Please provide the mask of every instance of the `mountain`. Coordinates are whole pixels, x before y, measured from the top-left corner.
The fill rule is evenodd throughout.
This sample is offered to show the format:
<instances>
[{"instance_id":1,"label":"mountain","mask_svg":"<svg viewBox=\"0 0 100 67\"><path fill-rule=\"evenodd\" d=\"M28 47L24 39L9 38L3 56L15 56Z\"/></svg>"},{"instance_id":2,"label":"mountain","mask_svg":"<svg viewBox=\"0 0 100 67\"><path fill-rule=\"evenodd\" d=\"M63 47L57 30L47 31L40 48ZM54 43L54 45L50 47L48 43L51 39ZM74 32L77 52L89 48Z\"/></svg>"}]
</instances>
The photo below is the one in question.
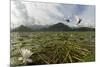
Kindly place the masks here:
<instances>
[{"instance_id":1,"label":"mountain","mask_svg":"<svg viewBox=\"0 0 100 67\"><path fill-rule=\"evenodd\" d=\"M16 31L23 32L34 31L32 29L23 25L20 26L12 30L14 32L18 32Z\"/></svg>"},{"instance_id":2,"label":"mountain","mask_svg":"<svg viewBox=\"0 0 100 67\"><path fill-rule=\"evenodd\" d=\"M38 30L44 28L48 28L50 26L48 25L30 25L26 26L34 30Z\"/></svg>"},{"instance_id":3,"label":"mountain","mask_svg":"<svg viewBox=\"0 0 100 67\"><path fill-rule=\"evenodd\" d=\"M45 30L50 31L68 31L72 29L68 26L62 23L58 23L53 25L52 25L47 28L45 28Z\"/></svg>"},{"instance_id":4,"label":"mountain","mask_svg":"<svg viewBox=\"0 0 100 67\"><path fill-rule=\"evenodd\" d=\"M74 28L73 31L95 31L95 28L84 27L80 27L78 28Z\"/></svg>"},{"instance_id":5,"label":"mountain","mask_svg":"<svg viewBox=\"0 0 100 67\"><path fill-rule=\"evenodd\" d=\"M22 25L10 31L14 32L18 32L16 31L21 32L26 32L39 31L95 31L95 28L84 27L74 28L69 27L69 26L62 23L56 23L58 24L49 25L51 26L46 25L42 26L44 25L38 25L26 26Z\"/></svg>"}]
</instances>

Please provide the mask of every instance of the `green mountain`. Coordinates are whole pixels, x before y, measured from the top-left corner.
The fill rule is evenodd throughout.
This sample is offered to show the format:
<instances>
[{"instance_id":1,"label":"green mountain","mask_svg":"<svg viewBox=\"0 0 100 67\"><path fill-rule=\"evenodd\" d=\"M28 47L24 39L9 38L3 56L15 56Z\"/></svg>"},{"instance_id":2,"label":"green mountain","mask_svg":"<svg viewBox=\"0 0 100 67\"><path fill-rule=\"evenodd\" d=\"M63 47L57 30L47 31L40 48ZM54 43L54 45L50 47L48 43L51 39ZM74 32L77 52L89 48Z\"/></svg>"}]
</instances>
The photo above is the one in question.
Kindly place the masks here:
<instances>
[{"instance_id":1,"label":"green mountain","mask_svg":"<svg viewBox=\"0 0 100 67\"><path fill-rule=\"evenodd\" d=\"M70 31L72 29L70 27L62 23L58 23L53 25L52 25L47 28L44 29L47 31Z\"/></svg>"},{"instance_id":2,"label":"green mountain","mask_svg":"<svg viewBox=\"0 0 100 67\"><path fill-rule=\"evenodd\" d=\"M95 31L95 28L84 27L78 27L80 28L75 28L71 31Z\"/></svg>"},{"instance_id":3,"label":"green mountain","mask_svg":"<svg viewBox=\"0 0 100 67\"><path fill-rule=\"evenodd\" d=\"M54 24L47 27L48 26L44 26L40 28L39 29L37 25L37 28L35 25L34 27L30 26L31 27L22 25L10 31L14 32L18 32L16 31L21 32L26 32L39 31L95 31L95 28L84 27L74 28L69 27L69 26L62 23L56 23L58 24Z\"/></svg>"},{"instance_id":4,"label":"green mountain","mask_svg":"<svg viewBox=\"0 0 100 67\"><path fill-rule=\"evenodd\" d=\"M12 30L14 32L18 32L16 31L21 32L25 32L34 31L32 29L23 25L20 26Z\"/></svg>"}]
</instances>

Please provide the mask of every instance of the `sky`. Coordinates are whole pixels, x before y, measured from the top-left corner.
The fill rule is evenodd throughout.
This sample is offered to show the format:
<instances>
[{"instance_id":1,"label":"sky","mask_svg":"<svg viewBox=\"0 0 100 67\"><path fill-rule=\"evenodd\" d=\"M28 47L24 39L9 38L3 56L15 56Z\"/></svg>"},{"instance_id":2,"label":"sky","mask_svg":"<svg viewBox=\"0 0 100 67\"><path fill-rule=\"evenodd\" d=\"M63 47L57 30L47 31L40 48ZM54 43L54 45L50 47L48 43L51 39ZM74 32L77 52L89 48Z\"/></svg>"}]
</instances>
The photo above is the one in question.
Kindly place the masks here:
<instances>
[{"instance_id":1,"label":"sky","mask_svg":"<svg viewBox=\"0 0 100 67\"><path fill-rule=\"evenodd\" d=\"M59 23L63 23L71 27L93 27L94 29L95 25L95 6L93 5L87 5L71 4L57 3L53 3L37 2L31 2L20 0L11 0L11 28L13 28L17 27L21 25L27 25L25 26L30 25L50 25L55 24L61 22ZM78 25L76 25L77 22L75 16L77 16L81 18L82 20L82 22ZM65 19L70 19L71 21L70 23L66 22Z\"/></svg>"}]
</instances>

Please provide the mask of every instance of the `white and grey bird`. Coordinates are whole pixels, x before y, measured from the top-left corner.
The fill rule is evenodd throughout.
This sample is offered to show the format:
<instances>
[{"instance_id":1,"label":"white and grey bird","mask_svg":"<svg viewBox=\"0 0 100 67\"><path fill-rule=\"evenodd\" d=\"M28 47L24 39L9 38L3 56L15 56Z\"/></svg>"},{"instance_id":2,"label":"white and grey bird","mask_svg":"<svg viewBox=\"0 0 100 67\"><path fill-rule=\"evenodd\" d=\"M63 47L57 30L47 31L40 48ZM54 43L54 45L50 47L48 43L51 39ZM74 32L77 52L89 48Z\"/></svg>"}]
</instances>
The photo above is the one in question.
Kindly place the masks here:
<instances>
[{"instance_id":1,"label":"white and grey bird","mask_svg":"<svg viewBox=\"0 0 100 67\"><path fill-rule=\"evenodd\" d=\"M77 24L76 22L76 25L80 24L82 20L79 16L75 16Z\"/></svg>"}]
</instances>

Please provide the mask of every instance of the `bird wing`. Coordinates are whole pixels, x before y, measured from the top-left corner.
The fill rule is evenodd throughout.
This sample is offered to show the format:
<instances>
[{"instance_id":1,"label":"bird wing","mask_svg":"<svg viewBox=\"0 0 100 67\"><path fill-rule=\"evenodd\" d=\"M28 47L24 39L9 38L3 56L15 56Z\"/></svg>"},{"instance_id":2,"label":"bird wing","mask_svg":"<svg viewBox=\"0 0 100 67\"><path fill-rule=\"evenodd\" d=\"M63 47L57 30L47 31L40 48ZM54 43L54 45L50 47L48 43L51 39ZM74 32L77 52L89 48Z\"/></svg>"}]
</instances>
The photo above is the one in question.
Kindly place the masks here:
<instances>
[{"instance_id":1,"label":"bird wing","mask_svg":"<svg viewBox=\"0 0 100 67\"><path fill-rule=\"evenodd\" d=\"M75 16L77 22L79 22L79 19L81 19L77 16Z\"/></svg>"},{"instance_id":2,"label":"bird wing","mask_svg":"<svg viewBox=\"0 0 100 67\"><path fill-rule=\"evenodd\" d=\"M78 24L82 21L81 20L79 16L75 16L77 24Z\"/></svg>"}]
</instances>

